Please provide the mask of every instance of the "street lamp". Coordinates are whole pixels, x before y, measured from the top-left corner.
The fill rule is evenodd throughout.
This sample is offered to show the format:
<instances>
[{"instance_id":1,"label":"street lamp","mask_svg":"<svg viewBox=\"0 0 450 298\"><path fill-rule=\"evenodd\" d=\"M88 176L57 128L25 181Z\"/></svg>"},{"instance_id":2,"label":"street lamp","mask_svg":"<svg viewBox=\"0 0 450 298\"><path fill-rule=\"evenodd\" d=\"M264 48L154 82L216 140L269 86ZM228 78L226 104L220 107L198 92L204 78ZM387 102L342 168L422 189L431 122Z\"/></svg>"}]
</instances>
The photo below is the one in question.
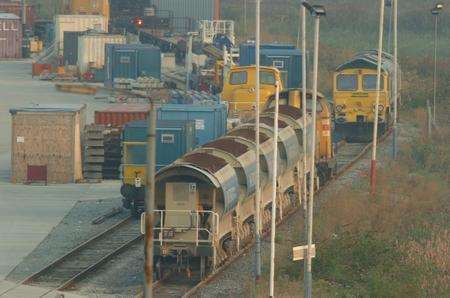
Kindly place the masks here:
<instances>
[{"instance_id":1,"label":"street lamp","mask_svg":"<svg viewBox=\"0 0 450 298\"><path fill-rule=\"evenodd\" d=\"M312 295L312 266L311 262L312 256L312 246L313 210L314 191L315 171L315 151L316 135L314 132L312 135L311 149L312 155L311 159L310 186L308 210L308 236L306 258L305 267L306 265L305 290L305 297L310 298ZM313 82L312 89L313 93L312 98L312 131L316 131L317 96L318 74L319 37L320 23L320 17L325 16L326 14L324 5L311 5L307 2L303 0L302 5L309 11L315 22L314 37L314 47L313 70ZM306 94L301 95L306 97ZM302 116L306 118L306 115Z\"/></svg>"},{"instance_id":2,"label":"street lamp","mask_svg":"<svg viewBox=\"0 0 450 298\"><path fill-rule=\"evenodd\" d=\"M380 6L379 29L378 43L377 62L377 77L376 90L377 90L375 107L378 107L379 105L381 89L381 82L382 60L383 41L384 27L384 16L385 2L384 0L380 0ZM372 154L370 173L370 182L371 194L375 196L376 186L376 168L377 150L378 132L379 108L374 109L375 114L374 116L373 131Z\"/></svg>"},{"instance_id":3,"label":"street lamp","mask_svg":"<svg viewBox=\"0 0 450 298\"><path fill-rule=\"evenodd\" d=\"M432 14L435 18L434 39L434 64L433 85L433 123L436 124L436 103L437 81L437 60L438 38L438 23L439 15L444 6L441 2L435 5L435 6L431 11Z\"/></svg>"}]
</instances>

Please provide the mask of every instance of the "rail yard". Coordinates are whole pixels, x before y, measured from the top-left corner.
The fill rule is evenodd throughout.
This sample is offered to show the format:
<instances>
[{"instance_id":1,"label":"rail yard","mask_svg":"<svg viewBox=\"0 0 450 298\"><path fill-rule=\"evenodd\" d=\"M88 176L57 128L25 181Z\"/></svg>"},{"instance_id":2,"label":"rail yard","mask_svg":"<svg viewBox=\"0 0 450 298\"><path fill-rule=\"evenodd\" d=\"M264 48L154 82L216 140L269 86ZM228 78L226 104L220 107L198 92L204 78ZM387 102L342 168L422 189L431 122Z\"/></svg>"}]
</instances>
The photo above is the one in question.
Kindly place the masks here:
<instances>
[{"instance_id":1,"label":"rail yard","mask_svg":"<svg viewBox=\"0 0 450 298\"><path fill-rule=\"evenodd\" d=\"M448 35L448 8L441 2L420 3L414 8L404 6L401 0L337 4L329 0L273 3L242 0L110 0L16 1L0 0L0 297L331 297L340 296L387 297L391 296L442 297L448 293L448 224L448 122L448 59L447 43L439 34ZM336 27L352 35L336 40ZM418 26L417 33L406 27L406 18ZM427 5L432 8L426 19L422 14ZM433 35L434 52L426 47ZM408 40L398 34L407 30ZM343 17L353 14L353 22Z\"/></svg>"}]
</instances>

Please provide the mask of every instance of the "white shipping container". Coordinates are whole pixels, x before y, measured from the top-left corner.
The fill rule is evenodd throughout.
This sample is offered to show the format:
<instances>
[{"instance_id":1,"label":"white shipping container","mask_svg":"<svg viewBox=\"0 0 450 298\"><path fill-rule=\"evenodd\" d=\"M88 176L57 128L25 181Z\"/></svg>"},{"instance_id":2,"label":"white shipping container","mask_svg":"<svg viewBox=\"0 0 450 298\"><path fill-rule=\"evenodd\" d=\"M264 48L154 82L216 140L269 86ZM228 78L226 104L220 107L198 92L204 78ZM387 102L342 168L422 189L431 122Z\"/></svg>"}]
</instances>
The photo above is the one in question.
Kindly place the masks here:
<instances>
[{"instance_id":1,"label":"white shipping container","mask_svg":"<svg viewBox=\"0 0 450 298\"><path fill-rule=\"evenodd\" d=\"M105 61L105 44L126 44L126 36L122 35L115 35L96 33L91 34L86 34L78 36L78 66L81 74L86 73L90 67L99 68L103 68Z\"/></svg>"},{"instance_id":2,"label":"white shipping container","mask_svg":"<svg viewBox=\"0 0 450 298\"><path fill-rule=\"evenodd\" d=\"M108 32L108 20L106 17L99 15L57 15L54 17L55 31L55 37L54 41L57 48L60 54L62 54L64 47L64 32L81 32L93 29L100 32Z\"/></svg>"}]
</instances>

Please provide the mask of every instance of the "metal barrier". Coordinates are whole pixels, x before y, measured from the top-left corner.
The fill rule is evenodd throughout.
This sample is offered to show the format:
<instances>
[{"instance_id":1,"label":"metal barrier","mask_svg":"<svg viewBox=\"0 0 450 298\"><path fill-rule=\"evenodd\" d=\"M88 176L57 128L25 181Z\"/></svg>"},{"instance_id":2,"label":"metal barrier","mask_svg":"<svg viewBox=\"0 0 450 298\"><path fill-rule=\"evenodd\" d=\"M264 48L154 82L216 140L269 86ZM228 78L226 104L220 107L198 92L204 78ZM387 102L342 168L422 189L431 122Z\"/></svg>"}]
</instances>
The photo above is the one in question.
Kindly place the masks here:
<instances>
[{"instance_id":1,"label":"metal barrier","mask_svg":"<svg viewBox=\"0 0 450 298\"><path fill-rule=\"evenodd\" d=\"M159 227L154 227L155 236L154 240L159 240L161 247L164 242L195 242L197 247L200 243L213 243L215 238L218 234L219 230L219 215L212 211L202 211L180 210L154 210L155 215L160 216L154 219L155 221L160 223ZM165 227L165 219L167 215L188 215L196 220L191 220L191 225L177 226ZM212 220L207 221L212 225L208 228L201 226L200 218L205 215L212 215ZM185 239L177 238L176 235L190 235L186 232L194 230L194 237L188 237ZM200 233L204 232L208 235L206 239L200 239Z\"/></svg>"}]
</instances>

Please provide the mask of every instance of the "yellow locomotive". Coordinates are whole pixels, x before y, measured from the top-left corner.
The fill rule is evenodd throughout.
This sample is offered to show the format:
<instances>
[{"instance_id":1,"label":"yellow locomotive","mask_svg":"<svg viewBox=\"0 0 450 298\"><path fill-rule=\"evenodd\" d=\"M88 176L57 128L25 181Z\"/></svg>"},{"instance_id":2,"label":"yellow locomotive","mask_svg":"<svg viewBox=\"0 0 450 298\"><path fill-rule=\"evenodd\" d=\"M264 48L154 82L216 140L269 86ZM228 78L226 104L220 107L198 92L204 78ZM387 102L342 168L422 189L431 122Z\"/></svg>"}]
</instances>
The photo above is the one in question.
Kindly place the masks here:
<instances>
[{"instance_id":1,"label":"yellow locomotive","mask_svg":"<svg viewBox=\"0 0 450 298\"><path fill-rule=\"evenodd\" d=\"M360 53L356 55L341 65L336 68L334 75L333 94L335 118L335 129L337 134L347 139L370 139L372 135L377 92L376 88L377 78L377 51L373 50ZM379 113L379 133L383 134L391 124L392 119L391 114L394 97L392 87L394 78L393 73L394 67L392 56L386 53L382 53L382 72L380 88L381 89L380 98L378 109Z\"/></svg>"}]
</instances>

